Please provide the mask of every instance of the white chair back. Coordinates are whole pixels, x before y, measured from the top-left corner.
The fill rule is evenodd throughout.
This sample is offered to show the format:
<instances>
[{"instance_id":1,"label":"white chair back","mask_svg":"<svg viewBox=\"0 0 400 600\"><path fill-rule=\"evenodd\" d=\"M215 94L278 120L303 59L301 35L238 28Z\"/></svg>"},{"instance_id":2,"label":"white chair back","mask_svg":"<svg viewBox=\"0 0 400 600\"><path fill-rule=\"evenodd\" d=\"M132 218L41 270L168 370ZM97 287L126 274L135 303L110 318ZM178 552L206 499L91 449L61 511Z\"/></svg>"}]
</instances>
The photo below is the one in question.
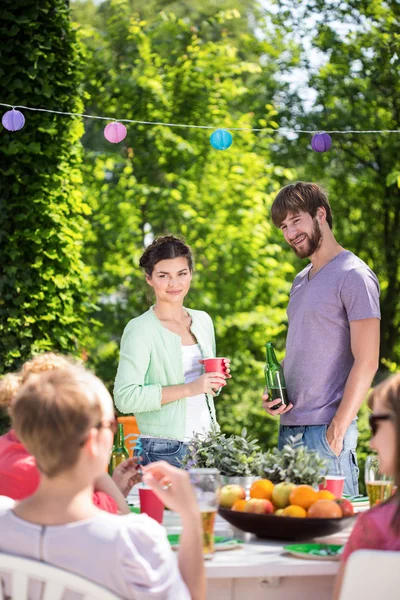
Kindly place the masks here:
<instances>
[{"instance_id":1,"label":"white chair back","mask_svg":"<svg viewBox=\"0 0 400 600\"><path fill-rule=\"evenodd\" d=\"M347 563L340 595L340 600L375 600L379 599L386 600L398 600L400 597L400 552L396 552L369 550L359 550L350 555Z\"/></svg>"},{"instance_id":2,"label":"white chair back","mask_svg":"<svg viewBox=\"0 0 400 600\"><path fill-rule=\"evenodd\" d=\"M82 600L121 600L116 595L96 584L79 576L51 565L22 557L0 553L0 573L9 574L11 579L11 600L28 600L29 584L31 579L37 580L43 583L44 588L42 593L41 600L60 600L67 589L82 595ZM0 600L5 600L3 589L0 580Z\"/></svg>"}]
</instances>

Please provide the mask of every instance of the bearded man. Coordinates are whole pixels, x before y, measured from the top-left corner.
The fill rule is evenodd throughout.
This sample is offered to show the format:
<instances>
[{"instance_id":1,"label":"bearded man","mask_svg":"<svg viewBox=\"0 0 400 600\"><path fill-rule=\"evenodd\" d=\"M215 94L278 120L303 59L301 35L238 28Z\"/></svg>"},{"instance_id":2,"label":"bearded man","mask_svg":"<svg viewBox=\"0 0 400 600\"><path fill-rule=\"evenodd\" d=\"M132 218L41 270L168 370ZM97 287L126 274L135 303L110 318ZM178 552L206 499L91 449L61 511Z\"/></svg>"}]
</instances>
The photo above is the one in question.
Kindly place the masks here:
<instances>
[{"instance_id":1,"label":"bearded man","mask_svg":"<svg viewBox=\"0 0 400 600\"><path fill-rule=\"evenodd\" d=\"M345 494L354 495L358 493L358 468L356 454L357 436L357 414L366 396L378 367L380 332L379 284L376 275L362 260L339 244L332 233L332 212L325 189L314 183L296 182L281 189L272 205L271 214L274 225L280 228L286 241L298 257L311 260L309 264L296 276L291 289L288 310L288 328L284 369L289 401L289 406L273 407L280 404L280 398L270 402L266 389L263 398L263 406L270 415L280 415L279 447L282 448L290 436L301 434L300 442L319 453L328 463L330 475L345 475Z\"/></svg>"}]
</instances>

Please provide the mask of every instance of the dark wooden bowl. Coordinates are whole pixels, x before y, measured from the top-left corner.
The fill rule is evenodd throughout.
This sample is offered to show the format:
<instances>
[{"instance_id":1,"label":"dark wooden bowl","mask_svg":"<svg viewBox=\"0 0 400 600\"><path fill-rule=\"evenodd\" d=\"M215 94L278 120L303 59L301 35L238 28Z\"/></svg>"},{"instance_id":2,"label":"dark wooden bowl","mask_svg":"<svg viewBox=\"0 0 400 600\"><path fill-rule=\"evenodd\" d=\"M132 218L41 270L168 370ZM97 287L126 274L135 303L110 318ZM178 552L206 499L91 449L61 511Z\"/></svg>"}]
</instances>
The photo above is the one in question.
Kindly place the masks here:
<instances>
[{"instance_id":1,"label":"dark wooden bowl","mask_svg":"<svg viewBox=\"0 0 400 600\"><path fill-rule=\"evenodd\" d=\"M305 540L317 537L330 535L338 532L347 527L355 517L354 516L337 519L298 518L278 516L267 514L258 514L236 511L219 507L219 514L232 525L243 531L255 534L257 537L269 539L291 541Z\"/></svg>"}]
</instances>

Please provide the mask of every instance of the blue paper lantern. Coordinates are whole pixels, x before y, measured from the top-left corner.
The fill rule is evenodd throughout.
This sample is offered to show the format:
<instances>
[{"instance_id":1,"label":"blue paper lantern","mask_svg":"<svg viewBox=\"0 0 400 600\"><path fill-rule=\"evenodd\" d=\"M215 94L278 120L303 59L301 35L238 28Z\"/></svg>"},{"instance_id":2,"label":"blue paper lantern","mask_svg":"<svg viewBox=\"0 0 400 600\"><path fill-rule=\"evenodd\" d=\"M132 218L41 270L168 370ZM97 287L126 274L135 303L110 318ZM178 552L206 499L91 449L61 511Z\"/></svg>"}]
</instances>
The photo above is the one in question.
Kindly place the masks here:
<instances>
[{"instance_id":1,"label":"blue paper lantern","mask_svg":"<svg viewBox=\"0 0 400 600\"><path fill-rule=\"evenodd\" d=\"M329 134L321 132L316 134L312 137L311 144L312 149L317 152L326 152L331 148L332 144L332 140Z\"/></svg>"},{"instance_id":2,"label":"blue paper lantern","mask_svg":"<svg viewBox=\"0 0 400 600\"><path fill-rule=\"evenodd\" d=\"M228 149L231 145L233 140L232 135L230 132L224 129L218 129L211 134L210 138L210 142L213 147L218 150L224 150Z\"/></svg>"},{"instance_id":3,"label":"blue paper lantern","mask_svg":"<svg viewBox=\"0 0 400 600\"><path fill-rule=\"evenodd\" d=\"M20 111L13 108L12 110L8 111L3 115L2 119L2 123L3 127L9 131L13 132L22 129L25 123L25 117Z\"/></svg>"}]
</instances>

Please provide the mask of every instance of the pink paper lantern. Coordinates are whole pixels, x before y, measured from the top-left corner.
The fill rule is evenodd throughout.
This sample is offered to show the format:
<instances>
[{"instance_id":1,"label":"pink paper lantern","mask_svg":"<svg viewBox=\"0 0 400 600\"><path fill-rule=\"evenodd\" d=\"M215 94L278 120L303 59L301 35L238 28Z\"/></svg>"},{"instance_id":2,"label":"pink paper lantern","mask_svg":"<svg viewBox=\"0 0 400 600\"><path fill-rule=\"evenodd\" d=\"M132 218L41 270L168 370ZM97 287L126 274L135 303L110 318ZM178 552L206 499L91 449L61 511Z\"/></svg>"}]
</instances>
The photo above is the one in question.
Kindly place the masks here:
<instances>
[{"instance_id":1,"label":"pink paper lantern","mask_svg":"<svg viewBox=\"0 0 400 600\"><path fill-rule=\"evenodd\" d=\"M13 132L22 129L25 123L25 117L20 111L13 108L12 110L8 111L3 115L2 120L2 124L5 129Z\"/></svg>"},{"instance_id":2,"label":"pink paper lantern","mask_svg":"<svg viewBox=\"0 0 400 600\"><path fill-rule=\"evenodd\" d=\"M127 133L127 129L122 123L118 122L112 122L107 125L104 130L104 135L107 140L112 143L118 143L122 141L126 137Z\"/></svg>"}]
</instances>

